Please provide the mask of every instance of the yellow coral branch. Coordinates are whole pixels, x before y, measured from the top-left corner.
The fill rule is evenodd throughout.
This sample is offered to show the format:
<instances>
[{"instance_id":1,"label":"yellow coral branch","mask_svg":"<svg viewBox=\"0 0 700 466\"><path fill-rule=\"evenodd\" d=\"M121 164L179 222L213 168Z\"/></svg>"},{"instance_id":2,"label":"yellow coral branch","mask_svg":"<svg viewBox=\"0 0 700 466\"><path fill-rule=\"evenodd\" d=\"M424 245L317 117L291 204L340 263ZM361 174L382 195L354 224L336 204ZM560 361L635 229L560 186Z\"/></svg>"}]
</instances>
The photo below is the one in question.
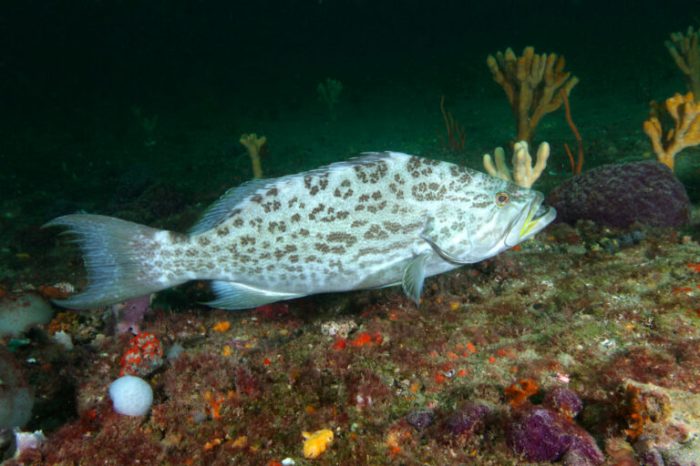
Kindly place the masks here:
<instances>
[{"instance_id":1,"label":"yellow coral branch","mask_svg":"<svg viewBox=\"0 0 700 466\"><path fill-rule=\"evenodd\" d=\"M694 93L690 92L684 95L677 94L665 101L665 109L674 122L674 127L669 129L664 133L663 126L658 116L652 116L644 122L643 127L644 131L650 139L651 144L659 162L663 163L673 170L675 165L675 155L686 148L700 144L700 103L695 102Z\"/></svg>"}]
</instances>

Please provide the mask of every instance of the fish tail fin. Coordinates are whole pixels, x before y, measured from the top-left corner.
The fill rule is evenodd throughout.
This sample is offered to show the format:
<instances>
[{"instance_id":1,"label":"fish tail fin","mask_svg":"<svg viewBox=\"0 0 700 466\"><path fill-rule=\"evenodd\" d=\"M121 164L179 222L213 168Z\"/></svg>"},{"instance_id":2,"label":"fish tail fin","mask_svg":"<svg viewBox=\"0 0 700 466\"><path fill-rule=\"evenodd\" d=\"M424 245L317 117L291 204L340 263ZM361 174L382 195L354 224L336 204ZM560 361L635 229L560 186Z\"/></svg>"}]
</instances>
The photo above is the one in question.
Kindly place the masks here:
<instances>
[{"instance_id":1,"label":"fish tail fin","mask_svg":"<svg viewBox=\"0 0 700 466\"><path fill-rule=\"evenodd\" d=\"M159 247L158 235L171 235L169 232L106 216L83 214L73 214L59 217L47 223L43 227L61 226L67 229L66 233L72 235L82 251L88 279L88 286L83 292L66 299L53 301L58 305L74 309L84 309L117 303L135 297L141 296L183 283L186 279L178 280L174 278L164 279L165 275L152 264L148 258L153 256L154 249Z\"/></svg>"}]
</instances>

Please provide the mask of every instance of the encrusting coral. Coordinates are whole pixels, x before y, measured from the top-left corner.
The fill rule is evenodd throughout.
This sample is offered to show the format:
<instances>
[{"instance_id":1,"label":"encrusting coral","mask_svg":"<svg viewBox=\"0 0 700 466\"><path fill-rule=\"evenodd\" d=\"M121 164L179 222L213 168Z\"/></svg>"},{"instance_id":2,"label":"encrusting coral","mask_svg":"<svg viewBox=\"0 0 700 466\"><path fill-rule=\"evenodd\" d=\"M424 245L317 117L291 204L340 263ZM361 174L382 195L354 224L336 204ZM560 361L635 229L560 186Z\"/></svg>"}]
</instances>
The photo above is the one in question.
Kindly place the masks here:
<instances>
[{"instance_id":1,"label":"encrusting coral","mask_svg":"<svg viewBox=\"0 0 700 466\"><path fill-rule=\"evenodd\" d=\"M696 98L700 95L700 48L698 44L700 37L700 31L695 31L691 25L685 34L681 32L672 33L669 40L665 42L666 47L677 65L685 76L688 88Z\"/></svg>"},{"instance_id":2,"label":"encrusting coral","mask_svg":"<svg viewBox=\"0 0 700 466\"><path fill-rule=\"evenodd\" d=\"M263 175L260 158L260 153L262 148L267 142L265 136L258 137L256 133L250 133L248 134L242 134L239 141L246 149L251 160L254 178L261 179Z\"/></svg>"},{"instance_id":3,"label":"encrusting coral","mask_svg":"<svg viewBox=\"0 0 700 466\"><path fill-rule=\"evenodd\" d=\"M525 140L517 142L514 146L514 153L512 161L513 169L512 174L505 161L505 152L503 148L497 147L494 152L495 165L490 153L483 156L483 164L486 171L492 176L511 181L524 188L530 188L541 175L545 168L550 154L550 147L548 143L544 142L538 147L535 166L532 165L532 158L529 152L528 144Z\"/></svg>"},{"instance_id":4,"label":"encrusting coral","mask_svg":"<svg viewBox=\"0 0 700 466\"><path fill-rule=\"evenodd\" d=\"M666 100L664 109L674 122L674 126L665 132L659 115L653 110L649 119L644 122L643 127L644 131L651 140L652 148L656 155L659 162L663 163L673 170L676 154L686 148L700 144L700 103L695 102L693 92L683 95L677 94Z\"/></svg>"},{"instance_id":5,"label":"encrusting coral","mask_svg":"<svg viewBox=\"0 0 700 466\"><path fill-rule=\"evenodd\" d=\"M561 91L565 92L567 96L578 82L578 78L564 71L565 58L554 53L546 54L535 54L534 47L526 47L521 56L517 57L511 48L487 57L487 64L496 82L504 89L516 119L517 133L516 140L525 140L531 142L536 128L543 116L558 109L563 103Z\"/></svg>"}]
</instances>

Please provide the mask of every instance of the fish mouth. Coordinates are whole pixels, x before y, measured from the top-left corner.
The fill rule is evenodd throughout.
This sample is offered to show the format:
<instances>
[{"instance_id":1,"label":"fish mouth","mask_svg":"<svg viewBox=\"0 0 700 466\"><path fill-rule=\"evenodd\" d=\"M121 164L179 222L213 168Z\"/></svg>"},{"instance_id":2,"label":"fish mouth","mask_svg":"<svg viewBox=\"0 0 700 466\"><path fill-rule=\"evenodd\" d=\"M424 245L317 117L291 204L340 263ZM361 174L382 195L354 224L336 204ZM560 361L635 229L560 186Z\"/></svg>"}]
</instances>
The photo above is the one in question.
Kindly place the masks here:
<instances>
[{"instance_id":1,"label":"fish mouth","mask_svg":"<svg viewBox=\"0 0 700 466\"><path fill-rule=\"evenodd\" d=\"M548 224L552 222L556 216L556 210L552 207L543 204L544 197L540 192L530 205L520 229L518 236L518 242L523 241L545 228Z\"/></svg>"}]
</instances>

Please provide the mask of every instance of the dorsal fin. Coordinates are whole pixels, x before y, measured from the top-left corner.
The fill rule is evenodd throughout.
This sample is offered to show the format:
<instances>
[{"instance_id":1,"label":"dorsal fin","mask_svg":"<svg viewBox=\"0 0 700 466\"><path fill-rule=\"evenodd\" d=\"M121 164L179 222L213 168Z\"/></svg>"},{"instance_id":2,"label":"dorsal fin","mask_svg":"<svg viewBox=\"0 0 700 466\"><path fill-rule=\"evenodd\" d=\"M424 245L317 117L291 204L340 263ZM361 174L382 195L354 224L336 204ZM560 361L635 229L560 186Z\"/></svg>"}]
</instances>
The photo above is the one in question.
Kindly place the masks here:
<instances>
[{"instance_id":1,"label":"dorsal fin","mask_svg":"<svg viewBox=\"0 0 700 466\"><path fill-rule=\"evenodd\" d=\"M190 234L200 234L215 227L227 219L238 204L246 198L252 195L258 190L275 181L274 179L256 179L245 182L241 185L228 190L204 212L202 217L189 231Z\"/></svg>"},{"instance_id":2,"label":"dorsal fin","mask_svg":"<svg viewBox=\"0 0 700 466\"><path fill-rule=\"evenodd\" d=\"M335 163L313 170L276 178L250 180L237 187L231 188L207 209L200 220L189 230L189 234L200 234L215 227L230 217L231 213L237 205L260 190L269 188L297 177L318 176L329 172L359 165L363 165L399 156L407 156L403 154L390 152L369 152L348 160Z\"/></svg>"}]
</instances>

